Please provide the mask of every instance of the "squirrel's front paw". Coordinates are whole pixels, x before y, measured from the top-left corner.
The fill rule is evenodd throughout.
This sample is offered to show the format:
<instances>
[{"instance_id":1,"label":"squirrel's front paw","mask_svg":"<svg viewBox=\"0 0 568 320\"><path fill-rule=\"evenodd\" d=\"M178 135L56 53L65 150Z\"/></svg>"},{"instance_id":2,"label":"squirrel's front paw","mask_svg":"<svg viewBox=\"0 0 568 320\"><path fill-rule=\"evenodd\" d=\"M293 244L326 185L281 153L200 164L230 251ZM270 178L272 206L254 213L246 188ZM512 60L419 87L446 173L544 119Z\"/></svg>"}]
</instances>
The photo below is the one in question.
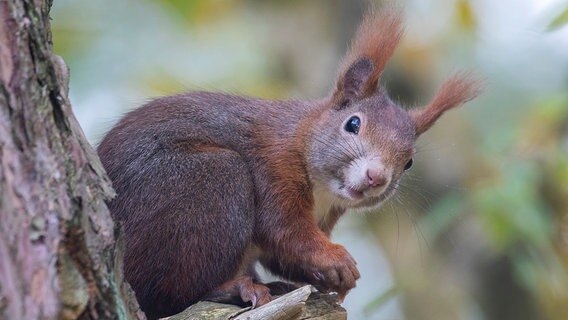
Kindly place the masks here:
<instances>
[{"instance_id":1,"label":"squirrel's front paw","mask_svg":"<svg viewBox=\"0 0 568 320\"><path fill-rule=\"evenodd\" d=\"M307 270L310 281L317 289L323 292L337 292L342 300L348 291L356 286L356 281L361 276L356 266L356 262L343 246L333 244L331 248L313 257L313 266Z\"/></svg>"}]
</instances>

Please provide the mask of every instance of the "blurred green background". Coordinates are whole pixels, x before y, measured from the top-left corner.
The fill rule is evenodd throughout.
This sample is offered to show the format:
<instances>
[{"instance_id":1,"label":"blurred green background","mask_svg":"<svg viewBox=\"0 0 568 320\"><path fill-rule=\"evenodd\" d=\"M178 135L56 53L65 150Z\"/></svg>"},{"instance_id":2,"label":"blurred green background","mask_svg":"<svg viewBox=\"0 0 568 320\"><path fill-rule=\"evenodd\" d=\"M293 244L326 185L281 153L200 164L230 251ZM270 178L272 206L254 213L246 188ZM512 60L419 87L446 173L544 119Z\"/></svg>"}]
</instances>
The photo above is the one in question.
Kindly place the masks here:
<instances>
[{"instance_id":1,"label":"blurred green background","mask_svg":"<svg viewBox=\"0 0 568 320\"><path fill-rule=\"evenodd\" d=\"M382 79L394 99L407 107L426 103L443 79L457 69L473 69L486 78L486 90L482 97L445 116L419 143L415 166L403 181L402 191L378 212L346 217L333 235L336 241L347 246L358 261L363 277L344 303L352 319L568 319L568 25L568 2L560 0L408 0L399 2L406 12L407 33ZM191 89L219 90L269 98L311 98L325 95L332 86L338 64L368 2L360 0L261 1L257 0L99 0L95 1L55 0L52 12L55 51L67 61L71 71L71 98L76 115L93 145L125 111L137 107L150 98Z\"/></svg>"}]
</instances>

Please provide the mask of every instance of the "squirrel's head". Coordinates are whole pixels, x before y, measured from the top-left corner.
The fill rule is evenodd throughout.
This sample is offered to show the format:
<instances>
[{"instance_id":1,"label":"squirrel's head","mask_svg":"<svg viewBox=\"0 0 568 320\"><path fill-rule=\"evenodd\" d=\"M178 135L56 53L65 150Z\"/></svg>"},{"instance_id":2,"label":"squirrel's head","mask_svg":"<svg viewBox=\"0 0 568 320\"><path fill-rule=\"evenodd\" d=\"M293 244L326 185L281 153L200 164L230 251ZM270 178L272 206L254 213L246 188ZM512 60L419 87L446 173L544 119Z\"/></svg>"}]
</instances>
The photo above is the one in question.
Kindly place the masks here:
<instances>
[{"instance_id":1,"label":"squirrel's head","mask_svg":"<svg viewBox=\"0 0 568 320\"><path fill-rule=\"evenodd\" d=\"M340 71L335 88L322 113L314 126L309 145L309 173L316 187L325 189L336 198L337 205L347 208L373 208L378 206L396 191L401 177L412 166L416 140L423 133L446 111L476 97L480 91L479 82L467 73L458 73L444 83L432 101L425 107L407 111L401 108L391 101L385 89L379 86L380 77L388 60L393 53L403 34L401 14L399 10L390 8L379 13L369 12L360 28Z\"/></svg>"}]
</instances>

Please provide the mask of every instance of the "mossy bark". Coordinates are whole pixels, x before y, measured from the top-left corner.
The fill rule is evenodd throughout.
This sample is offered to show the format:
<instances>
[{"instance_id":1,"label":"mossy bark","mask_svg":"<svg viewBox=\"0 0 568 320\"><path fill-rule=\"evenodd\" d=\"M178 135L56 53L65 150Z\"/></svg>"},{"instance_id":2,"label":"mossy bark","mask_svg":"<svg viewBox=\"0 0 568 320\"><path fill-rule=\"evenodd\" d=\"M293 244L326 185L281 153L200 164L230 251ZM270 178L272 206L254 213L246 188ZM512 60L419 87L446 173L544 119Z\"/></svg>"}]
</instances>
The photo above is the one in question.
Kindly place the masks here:
<instances>
[{"instance_id":1,"label":"mossy bark","mask_svg":"<svg viewBox=\"0 0 568 320\"><path fill-rule=\"evenodd\" d=\"M52 53L49 13L51 0L0 0L0 319L138 319L143 318L132 292L122 279L119 247L115 247L117 234L104 201L113 196L112 188L93 149L86 140L72 112L67 90L68 71L62 59Z\"/></svg>"}]
</instances>

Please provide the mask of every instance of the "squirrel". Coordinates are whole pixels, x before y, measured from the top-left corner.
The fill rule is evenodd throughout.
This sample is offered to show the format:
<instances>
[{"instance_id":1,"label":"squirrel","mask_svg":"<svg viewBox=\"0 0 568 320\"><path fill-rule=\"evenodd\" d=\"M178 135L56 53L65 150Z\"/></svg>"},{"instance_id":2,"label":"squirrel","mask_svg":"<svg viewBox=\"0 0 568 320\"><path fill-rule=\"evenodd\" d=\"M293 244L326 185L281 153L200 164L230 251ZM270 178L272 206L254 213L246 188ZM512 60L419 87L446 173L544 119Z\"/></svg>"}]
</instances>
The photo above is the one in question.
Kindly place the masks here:
<instances>
[{"instance_id":1,"label":"squirrel","mask_svg":"<svg viewBox=\"0 0 568 320\"><path fill-rule=\"evenodd\" d=\"M158 98L126 114L102 139L97 151L118 195L107 203L113 218L121 224L125 235L124 271L126 279L134 290L142 309L150 319L176 314L199 300L220 301L230 299L258 306L268 303L275 293L259 280L254 270L257 260L271 272L295 283L309 283L324 292L338 292L342 298L354 287L360 275L355 261L343 246L330 242L330 232L346 210L375 210L396 191L401 176L412 166L416 140L446 111L474 98L480 93L480 82L469 72L458 72L443 84L431 102L425 106L407 111L394 103L379 82L385 66L403 35L402 13L398 7L367 12L342 63L332 93L321 99L276 101L212 92L192 92Z\"/></svg>"}]
</instances>

